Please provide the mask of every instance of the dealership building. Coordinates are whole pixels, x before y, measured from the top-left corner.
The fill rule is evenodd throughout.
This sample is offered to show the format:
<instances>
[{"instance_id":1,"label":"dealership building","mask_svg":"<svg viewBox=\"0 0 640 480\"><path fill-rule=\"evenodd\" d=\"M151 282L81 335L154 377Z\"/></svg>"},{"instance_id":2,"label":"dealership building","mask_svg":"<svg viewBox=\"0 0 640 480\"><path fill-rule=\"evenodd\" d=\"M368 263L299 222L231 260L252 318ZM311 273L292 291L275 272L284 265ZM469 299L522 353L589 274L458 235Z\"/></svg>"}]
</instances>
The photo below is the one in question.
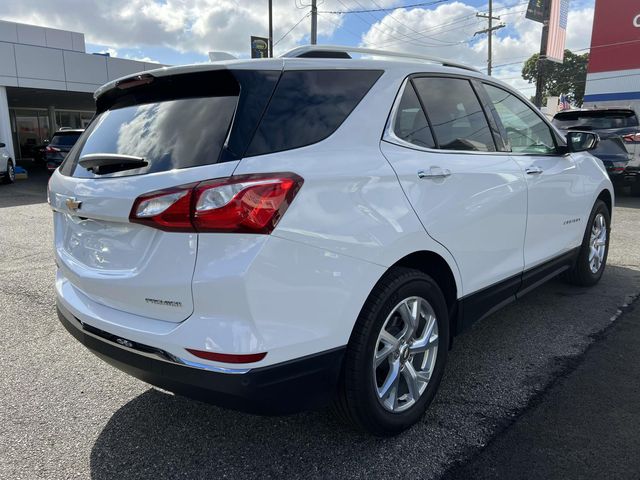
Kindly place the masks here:
<instances>
[{"instance_id":1,"label":"dealership building","mask_svg":"<svg viewBox=\"0 0 640 480\"><path fill-rule=\"evenodd\" d=\"M31 159L36 146L40 145L61 127L82 128L86 126L94 114L93 92L101 85L111 80L137 72L162 67L157 64L86 53L84 35L80 33L4 21L0 21L0 142L5 143L14 159Z\"/></svg>"},{"instance_id":2,"label":"dealership building","mask_svg":"<svg viewBox=\"0 0 640 480\"><path fill-rule=\"evenodd\" d=\"M640 3L636 0L596 0L592 38L584 103L584 107L633 107L640 115Z\"/></svg>"}]
</instances>

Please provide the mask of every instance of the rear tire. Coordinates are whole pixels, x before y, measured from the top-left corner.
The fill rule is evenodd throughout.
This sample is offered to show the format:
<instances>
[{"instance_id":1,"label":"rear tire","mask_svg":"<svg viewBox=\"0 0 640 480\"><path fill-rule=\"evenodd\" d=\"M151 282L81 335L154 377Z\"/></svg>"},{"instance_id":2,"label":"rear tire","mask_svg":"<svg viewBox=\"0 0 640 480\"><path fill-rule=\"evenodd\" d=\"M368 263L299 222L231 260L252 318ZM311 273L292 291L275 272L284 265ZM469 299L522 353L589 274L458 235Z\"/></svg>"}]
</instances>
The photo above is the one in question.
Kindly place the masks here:
<instances>
[{"instance_id":1,"label":"rear tire","mask_svg":"<svg viewBox=\"0 0 640 480\"><path fill-rule=\"evenodd\" d=\"M2 183L6 184L10 184L15 182L15 167L12 160L10 158L7 163L7 170L2 180Z\"/></svg>"},{"instance_id":2,"label":"rear tire","mask_svg":"<svg viewBox=\"0 0 640 480\"><path fill-rule=\"evenodd\" d=\"M580 286L591 286L596 284L602 276L605 269L609 250L610 228L610 213L605 203L601 200L597 200L591 212L578 257L573 268L566 273L565 278L569 283Z\"/></svg>"},{"instance_id":3,"label":"rear tire","mask_svg":"<svg viewBox=\"0 0 640 480\"><path fill-rule=\"evenodd\" d=\"M439 287L433 279L420 271L396 266L380 280L369 296L358 318L348 345L339 391L333 407L338 416L358 429L379 436L390 436L398 434L419 421L434 398L444 371L449 343L449 318L445 299Z\"/></svg>"}]
</instances>

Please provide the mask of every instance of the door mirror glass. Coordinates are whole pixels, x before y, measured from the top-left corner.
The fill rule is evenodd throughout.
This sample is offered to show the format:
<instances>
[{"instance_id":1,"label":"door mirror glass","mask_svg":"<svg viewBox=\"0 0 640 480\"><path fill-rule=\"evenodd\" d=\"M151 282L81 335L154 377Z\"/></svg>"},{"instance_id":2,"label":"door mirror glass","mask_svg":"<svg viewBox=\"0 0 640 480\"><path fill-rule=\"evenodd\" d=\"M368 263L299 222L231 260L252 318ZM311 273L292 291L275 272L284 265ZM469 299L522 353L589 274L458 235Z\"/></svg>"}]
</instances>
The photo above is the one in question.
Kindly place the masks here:
<instances>
[{"instance_id":1,"label":"door mirror glass","mask_svg":"<svg viewBox=\"0 0 640 480\"><path fill-rule=\"evenodd\" d=\"M5 143L0 142L0 148L4 148L6 146Z\"/></svg>"},{"instance_id":2,"label":"door mirror glass","mask_svg":"<svg viewBox=\"0 0 640 480\"><path fill-rule=\"evenodd\" d=\"M571 131L566 134L568 148L570 152L580 152L592 150L596 148L600 140L599 136L596 134L591 132Z\"/></svg>"}]
</instances>

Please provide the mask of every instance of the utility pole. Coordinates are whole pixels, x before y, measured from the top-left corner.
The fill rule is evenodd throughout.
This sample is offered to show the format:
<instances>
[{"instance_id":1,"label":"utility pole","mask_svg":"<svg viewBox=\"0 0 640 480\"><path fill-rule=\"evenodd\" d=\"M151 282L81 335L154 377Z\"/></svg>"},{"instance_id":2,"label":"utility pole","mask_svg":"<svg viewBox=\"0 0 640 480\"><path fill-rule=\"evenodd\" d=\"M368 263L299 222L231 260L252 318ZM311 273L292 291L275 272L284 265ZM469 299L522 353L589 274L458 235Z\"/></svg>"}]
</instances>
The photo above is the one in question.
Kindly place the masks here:
<instances>
[{"instance_id":1,"label":"utility pole","mask_svg":"<svg viewBox=\"0 0 640 480\"><path fill-rule=\"evenodd\" d=\"M272 58L273 56L273 33L272 10L272 0L268 0L268 12L269 32L268 36L269 44L269 57Z\"/></svg>"},{"instance_id":2,"label":"utility pole","mask_svg":"<svg viewBox=\"0 0 640 480\"><path fill-rule=\"evenodd\" d=\"M313 45L317 44L317 2L316 0L312 0L311 5L311 44Z\"/></svg>"},{"instance_id":3,"label":"utility pole","mask_svg":"<svg viewBox=\"0 0 640 480\"><path fill-rule=\"evenodd\" d=\"M542 31L540 52L537 64L537 70L536 87L534 104L539 110L542 106L543 92L545 84L545 73L547 62L546 56L548 41L550 14L550 1L545 2L543 27Z\"/></svg>"},{"instance_id":4,"label":"utility pole","mask_svg":"<svg viewBox=\"0 0 640 480\"><path fill-rule=\"evenodd\" d=\"M475 17L483 18L488 20L488 28L475 32L474 36L480 34L488 34L488 50L487 71L488 75L492 75L492 41L493 31L494 31L507 26L503 23L493 26L493 20L500 20L500 17L493 17L493 0L489 0L489 9L488 14L477 13Z\"/></svg>"}]
</instances>

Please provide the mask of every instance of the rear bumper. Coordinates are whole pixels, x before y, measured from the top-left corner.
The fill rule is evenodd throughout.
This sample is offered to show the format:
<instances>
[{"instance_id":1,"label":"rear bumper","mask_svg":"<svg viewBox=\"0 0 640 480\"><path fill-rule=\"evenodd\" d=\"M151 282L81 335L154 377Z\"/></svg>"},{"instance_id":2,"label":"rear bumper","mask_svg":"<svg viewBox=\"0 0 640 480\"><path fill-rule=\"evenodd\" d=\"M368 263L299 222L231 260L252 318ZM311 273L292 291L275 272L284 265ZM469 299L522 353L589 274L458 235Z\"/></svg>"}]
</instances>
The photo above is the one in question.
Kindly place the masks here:
<instances>
[{"instance_id":1,"label":"rear bumper","mask_svg":"<svg viewBox=\"0 0 640 480\"><path fill-rule=\"evenodd\" d=\"M208 370L206 366L196 367L182 364L174 357L161 358L164 352L152 349L144 351L144 346L132 341L133 349L116 343L115 337L83 324L58 302L58 317L65 328L80 342L93 353L111 365L143 381L172 392L226 408L264 415L288 414L320 407L328 403L335 393L345 351L345 346L283 363L249 370L244 373L221 373Z\"/></svg>"}]
</instances>

